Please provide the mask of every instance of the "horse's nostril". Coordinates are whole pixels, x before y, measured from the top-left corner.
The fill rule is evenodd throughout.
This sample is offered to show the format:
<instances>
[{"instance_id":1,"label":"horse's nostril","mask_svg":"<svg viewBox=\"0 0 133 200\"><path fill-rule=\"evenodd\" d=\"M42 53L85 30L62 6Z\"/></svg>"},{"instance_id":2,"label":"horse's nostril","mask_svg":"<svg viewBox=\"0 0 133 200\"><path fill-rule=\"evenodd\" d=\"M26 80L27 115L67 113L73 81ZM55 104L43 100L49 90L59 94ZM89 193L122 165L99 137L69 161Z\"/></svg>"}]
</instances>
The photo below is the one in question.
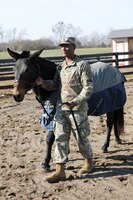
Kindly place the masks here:
<instances>
[{"instance_id":1,"label":"horse's nostril","mask_svg":"<svg viewBox=\"0 0 133 200\"><path fill-rule=\"evenodd\" d=\"M13 95L15 101L17 102L21 102L23 99L23 95L22 97L19 93L18 95Z\"/></svg>"}]
</instances>

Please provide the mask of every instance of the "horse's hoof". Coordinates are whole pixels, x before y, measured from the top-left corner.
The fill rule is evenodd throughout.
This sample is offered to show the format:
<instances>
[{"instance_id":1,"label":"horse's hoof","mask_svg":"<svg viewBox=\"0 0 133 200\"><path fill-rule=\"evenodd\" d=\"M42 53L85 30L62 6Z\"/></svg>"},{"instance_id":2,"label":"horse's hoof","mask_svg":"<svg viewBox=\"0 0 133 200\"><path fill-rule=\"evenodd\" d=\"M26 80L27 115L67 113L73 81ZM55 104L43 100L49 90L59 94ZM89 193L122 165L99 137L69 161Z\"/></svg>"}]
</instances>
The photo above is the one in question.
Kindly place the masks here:
<instances>
[{"instance_id":1,"label":"horse's hoof","mask_svg":"<svg viewBox=\"0 0 133 200\"><path fill-rule=\"evenodd\" d=\"M109 150L105 149L104 148L103 153L108 153L108 151Z\"/></svg>"},{"instance_id":2,"label":"horse's hoof","mask_svg":"<svg viewBox=\"0 0 133 200\"><path fill-rule=\"evenodd\" d=\"M101 148L103 152L103 153L107 153L108 151L108 149L103 147Z\"/></svg>"},{"instance_id":3,"label":"horse's hoof","mask_svg":"<svg viewBox=\"0 0 133 200\"><path fill-rule=\"evenodd\" d=\"M117 139L115 140L117 144L122 144L122 140L121 139Z\"/></svg>"},{"instance_id":4,"label":"horse's hoof","mask_svg":"<svg viewBox=\"0 0 133 200\"><path fill-rule=\"evenodd\" d=\"M45 172L50 172L50 165L43 163L42 164L42 168L43 168Z\"/></svg>"},{"instance_id":5,"label":"horse's hoof","mask_svg":"<svg viewBox=\"0 0 133 200\"><path fill-rule=\"evenodd\" d=\"M69 160L67 156L66 162L69 162Z\"/></svg>"}]
</instances>

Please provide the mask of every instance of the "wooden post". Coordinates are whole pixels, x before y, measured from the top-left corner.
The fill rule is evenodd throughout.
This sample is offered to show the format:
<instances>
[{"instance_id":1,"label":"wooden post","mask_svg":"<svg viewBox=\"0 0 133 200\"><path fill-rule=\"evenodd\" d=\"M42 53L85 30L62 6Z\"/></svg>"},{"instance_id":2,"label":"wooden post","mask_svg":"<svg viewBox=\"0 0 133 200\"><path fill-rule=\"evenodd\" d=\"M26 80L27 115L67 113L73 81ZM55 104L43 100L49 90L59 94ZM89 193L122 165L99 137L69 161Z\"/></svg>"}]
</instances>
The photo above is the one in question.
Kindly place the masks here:
<instances>
[{"instance_id":1,"label":"wooden post","mask_svg":"<svg viewBox=\"0 0 133 200\"><path fill-rule=\"evenodd\" d=\"M118 59L119 53L116 52L115 55L115 63L117 68L119 68L119 57Z\"/></svg>"}]
</instances>

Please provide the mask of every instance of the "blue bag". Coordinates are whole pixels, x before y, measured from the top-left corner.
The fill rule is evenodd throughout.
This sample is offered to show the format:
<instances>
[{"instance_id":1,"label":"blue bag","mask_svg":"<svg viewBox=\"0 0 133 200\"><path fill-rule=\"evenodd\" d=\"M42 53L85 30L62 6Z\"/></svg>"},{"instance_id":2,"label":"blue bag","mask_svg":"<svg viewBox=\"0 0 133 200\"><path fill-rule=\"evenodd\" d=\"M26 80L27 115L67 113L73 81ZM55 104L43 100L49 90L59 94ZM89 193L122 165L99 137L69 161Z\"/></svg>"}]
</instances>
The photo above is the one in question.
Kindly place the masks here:
<instances>
[{"instance_id":1,"label":"blue bag","mask_svg":"<svg viewBox=\"0 0 133 200\"><path fill-rule=\"evenodd\" d=\"M56 105L54 104L52 104L48 101L46 101L43 108L41 110L42 114L40 118L40 124L46 131L51 132L49 131L54 131L55 124L54 120L54 116L56 111Z\"/></svg>"}]
</instances>

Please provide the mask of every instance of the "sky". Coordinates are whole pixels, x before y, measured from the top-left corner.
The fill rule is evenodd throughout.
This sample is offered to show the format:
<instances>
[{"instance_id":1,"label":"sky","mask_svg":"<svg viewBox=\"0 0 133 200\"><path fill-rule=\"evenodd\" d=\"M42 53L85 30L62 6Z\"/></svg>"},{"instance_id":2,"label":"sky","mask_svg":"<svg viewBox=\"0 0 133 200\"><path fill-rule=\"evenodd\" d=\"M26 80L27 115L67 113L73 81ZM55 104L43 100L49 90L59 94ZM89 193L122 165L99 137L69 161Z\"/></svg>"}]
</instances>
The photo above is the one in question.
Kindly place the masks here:
<instances>
[{"instance_id":1,"label":"sky","mask_svg":"<svg viewBox=\"0 0 133 200\"><path fill-rule=\"evenodd\" d=\"M133 0L73 0L0 0L0 26L4 30L11 30L16 29L18 33L24 31L28 34L25 35L26 39L31 39L31 40L43 38L49 38L54 36L54 33L52 31L52 27L60 21L67 25L72 24L76 28L80 28L81 32L81 36L89 35L94 32L103 33L105 34L109 32L109 30L124 29L133 28Z\"/></svg>"}]
</instances>

